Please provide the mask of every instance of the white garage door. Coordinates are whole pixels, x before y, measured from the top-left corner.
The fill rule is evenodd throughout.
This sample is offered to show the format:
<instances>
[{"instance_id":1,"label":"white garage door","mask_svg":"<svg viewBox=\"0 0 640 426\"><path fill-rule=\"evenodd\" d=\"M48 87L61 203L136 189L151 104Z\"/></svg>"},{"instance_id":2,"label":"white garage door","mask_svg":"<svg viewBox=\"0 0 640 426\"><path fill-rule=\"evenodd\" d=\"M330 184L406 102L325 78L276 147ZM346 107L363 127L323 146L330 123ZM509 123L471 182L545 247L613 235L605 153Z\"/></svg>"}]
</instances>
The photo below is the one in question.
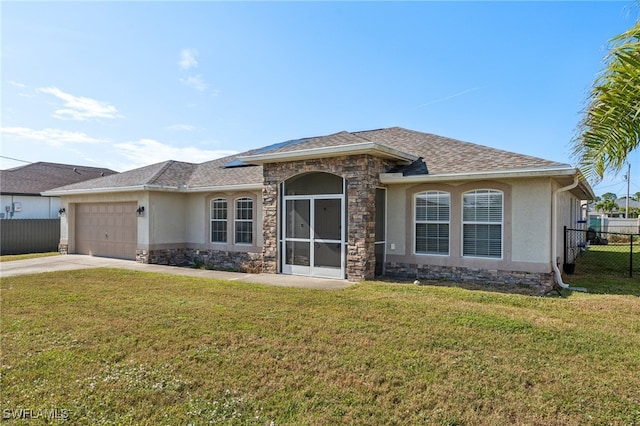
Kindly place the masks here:
<instances>
[{"instance_id":1,"label":"white garage door","mask_svg":"<svg viewBox=\"0 0 640 426\"><path fill-rule=\"evenodd\" d=\"M135 259L137 242L137 228L136 203L85 203L76 205L76 252L80 254L127 259Z\"/></svg>"}]
</instances>

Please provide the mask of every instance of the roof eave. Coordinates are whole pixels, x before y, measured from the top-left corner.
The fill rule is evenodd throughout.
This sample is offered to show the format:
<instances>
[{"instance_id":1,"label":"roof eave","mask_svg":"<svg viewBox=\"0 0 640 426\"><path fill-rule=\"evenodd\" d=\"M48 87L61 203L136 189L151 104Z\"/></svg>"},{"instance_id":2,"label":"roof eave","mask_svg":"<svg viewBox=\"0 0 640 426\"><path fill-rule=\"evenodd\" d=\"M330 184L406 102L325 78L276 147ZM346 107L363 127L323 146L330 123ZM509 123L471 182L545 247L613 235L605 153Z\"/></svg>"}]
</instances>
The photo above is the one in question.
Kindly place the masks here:
<instances>
[{"instance_id":1,"label":"roof eave","mask_svg":"<svg viewBox=\"0 0 640 426\"><path fill-rule=\"evenodd\" d=\"M336 146L305 149L292 151L260 154L256 155L240 156L238 159L247 163L258 165L299 160L303 160L361 154L369 154L380 157L397 160L403 162L411 162L417 160L417 156L399 151L387 146L371 142Z\"/></svg>"},{"instance_id":2,"label":"roof eave","mask_svg":"<svg viewBox=\"0 0 640 426\"><path fill-rule=\"evenodd\" d=\"M575 169L577 173L579 179L579 183L578 188L588 197L581 197L582 199L587 200L595 200L596 198L595 192L582 173L579 169Z\"/></svg>"},{"instance_id":3,"label":"roof eave","mask_svg":"<svg viewBox=\"0 0 640 426\"><path fill-rule=\"evenodd\" d=\"M264 184L260 183L252 183L248 184L224 185L208 186L188 187L184 190L189 193L210 192L228 192L251 191L262 190Z\"/></svg>"},{"instance_id":4,"label":"roof eave","mask_svg":"<svg viewBox=\"0 0 640 426\"><path fill-rule=\"evenodd\" d=\"M90 188L69 189L65 190L55 190L57 189L42 192L41 195L46 196L59 196L72 195L95 194L105 193L124 192L130 192L141 191L145 190L145 185L134 185L136 186L118 187Z\"/></svg>"},{"instance_id":5,"label":"roof eave","mask_svg":"<svg viewBox=\"0 0 640 426\"><path fill-rule=\"evenodd\" d=\"M163 192L185 192L189 193L206 192L239 191L262 190L262 184L253 183L251 184L225 185L212 186L192 187L185 185L176 187L174 186L152 185L140 185L124 187L111 187L87 189L88 188L67 190L49 191L43 192L42 195L47 196L68 196L73 195L96 194L123 192L150 191Z\"/></svg>"},{"instance_id":6,"label":"roof eave","mask_svg":"<svg viewBox=\"0 0 640 426\"><path fill-rule=\"evenodd\" d=\"M494 171L489 171L458 173L434 174L424 175L404 176L400 173L384 173L380 175L380 181L384 184L410 184L440 182L453 182L466 181L472 179L499 179L532 178L544 177L553 178L572 178L577 175L580 182L577 189L579 196L583 199L595 199L595 195L592 188L579 170L568 165L562 165L556 167L521 169Z\"/></svg>"},{"instance_id":7,"label":"roof eave","mask_svg":"<svg viewBox=\"0 0 640 426\"><path fill-rule=\"evenodd\" d=\"M452 173L444 173L421 175L404 176L400 173L381 173L380 178L382 183L389 184L418 183L427 182L460 181L480 178L489 179L527 177L540 177L563 176L575 175L576 169L566 166L561 167L538 168L491 171L462 172Z\"/></svg>"},{"instance_id":8,"label":"roof eave","mask_svg":"<svg viewBox=\"0 0 640 426\"><path fill-rule=\"evenodd\" d=\"M583 195L591 199L595 198L593 191L582 174L579 170L568 165L564 165L556 167L523 169L458 173L433 174L425 175L404 176L400 173L384 173L380 175L380 181L384 184L402 184L464 181L472 179L502 179L548 177L553 178L571 177L578 175L580 182L579 187Z\"/></svg>"},{"instance_id":9,"label":"roof eave","mask_svg":"<svg viewBox=\"0 0 640 426\"><path fill-rule=\"evenodd\" d=\"M15 196L41 196L41 192L25 192L7 191L0 191L0 195Z\"/></svg>"}]
</instances>

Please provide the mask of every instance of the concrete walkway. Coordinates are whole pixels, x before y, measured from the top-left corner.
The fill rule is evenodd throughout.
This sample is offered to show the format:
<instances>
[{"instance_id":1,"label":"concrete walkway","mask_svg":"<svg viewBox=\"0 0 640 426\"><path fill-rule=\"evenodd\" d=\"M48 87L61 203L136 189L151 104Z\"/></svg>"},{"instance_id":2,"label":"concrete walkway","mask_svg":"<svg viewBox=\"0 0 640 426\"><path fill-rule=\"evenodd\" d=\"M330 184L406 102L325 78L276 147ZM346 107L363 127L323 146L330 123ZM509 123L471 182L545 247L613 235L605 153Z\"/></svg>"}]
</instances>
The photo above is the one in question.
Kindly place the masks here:
<instances>
[{"instance_id":1,"label":"concrete walkway","mask_svg":"<svg viewBox=\"0 0 640 426\"><path fill-rule=\"evenodd\" d=\"M253 274L195 269L190 268L160 265L144 264L133 261L72 254L4 262L0 262L0 278L20 275L92 268L116 268L176 275L221 279L250 283L256 283L276 286L331 290L343 289L353 284L345 280L328 279L300 276L276 274Z\"/></svg>"}]
</instances>

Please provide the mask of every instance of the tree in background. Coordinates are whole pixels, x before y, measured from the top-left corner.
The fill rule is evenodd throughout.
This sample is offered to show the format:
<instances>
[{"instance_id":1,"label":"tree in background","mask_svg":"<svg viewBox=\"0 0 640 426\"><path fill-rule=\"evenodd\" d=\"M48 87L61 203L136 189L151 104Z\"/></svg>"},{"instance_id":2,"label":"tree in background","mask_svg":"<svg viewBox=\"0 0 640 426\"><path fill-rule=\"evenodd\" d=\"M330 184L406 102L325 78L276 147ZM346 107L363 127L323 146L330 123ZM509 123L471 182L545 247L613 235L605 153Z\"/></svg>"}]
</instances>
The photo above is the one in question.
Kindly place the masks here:
<instances>
[{"instance_id":1,"label":"tree in background","mask_svg":"<svg viewBox=\"0 0 640 426\"><path fill-rule=\"evenodd\" d=\"M618 210L619 207L615 200L616 199L605 199L603 198L602 200L598 202L595 206L596 210L601 211L606 214L611 214L614 210Z\"/></svg>"},{"instance_id":2,"label":"tree in background","mask_svg":"<svg viewBox=\"0 0 640 426\"><path fill-rule=\"evenodd\" d=\"M640 20L631 29L612 39L610 52L606 58L606 67L596 79L588 100L588 105L583 113L583 117L578 127L577 135L573 141L573 153L583 174L588 178L595 181L602 179L606 170L617 172L624 166L628 154L638 147L640 139Z\"/></svg>"},{"instance_id":3,"label":"tree in background","mask_svg":"<svg viewBox=\"0 0 640 426\"><path fill-rule=\"evenodd\" d=\"M619 198L618 197L615 193L609 192L607 192L600 197L601 200L611 200L615 201Z\"/></svg>"}]
</instances>

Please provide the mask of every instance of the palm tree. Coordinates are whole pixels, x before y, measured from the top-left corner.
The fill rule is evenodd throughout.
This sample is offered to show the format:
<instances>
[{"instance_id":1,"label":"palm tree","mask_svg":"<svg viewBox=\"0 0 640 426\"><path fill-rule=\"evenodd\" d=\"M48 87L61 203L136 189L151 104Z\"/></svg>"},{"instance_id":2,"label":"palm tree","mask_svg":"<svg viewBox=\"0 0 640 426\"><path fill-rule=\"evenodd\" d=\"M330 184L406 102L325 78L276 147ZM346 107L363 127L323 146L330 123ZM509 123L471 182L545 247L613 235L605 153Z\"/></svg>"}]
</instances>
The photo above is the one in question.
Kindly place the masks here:
<instances>
[{"instance_id":1,"label":"palm tree","mask_svg":"<svg viewBox=\"0 0 640 426\"><path fill-rule=\"evenodd\" d=\"M588 105L583 112L583 117L578 127L577 134L573 141L573 153L584 175L594 181L601 180L606 170L619 171L625 163L628 154L638 147L640 139L640 20L632 28L611 40L611 49L607 57L606 67L596 79L588 100Z\"/></svg>"},{"instance_id":2,"label":"palm tree","mask_svg":"<svg viewBox=\"0 0 640 426\"><path fill-rule=\"evenodd\" d=\"M619 207L615 200L609 199L603 199L602 201L598 202L595 206L596 210L601 211L606 214L611 214L613 211L618 209Z\"/></svg>"}]
</instances>

